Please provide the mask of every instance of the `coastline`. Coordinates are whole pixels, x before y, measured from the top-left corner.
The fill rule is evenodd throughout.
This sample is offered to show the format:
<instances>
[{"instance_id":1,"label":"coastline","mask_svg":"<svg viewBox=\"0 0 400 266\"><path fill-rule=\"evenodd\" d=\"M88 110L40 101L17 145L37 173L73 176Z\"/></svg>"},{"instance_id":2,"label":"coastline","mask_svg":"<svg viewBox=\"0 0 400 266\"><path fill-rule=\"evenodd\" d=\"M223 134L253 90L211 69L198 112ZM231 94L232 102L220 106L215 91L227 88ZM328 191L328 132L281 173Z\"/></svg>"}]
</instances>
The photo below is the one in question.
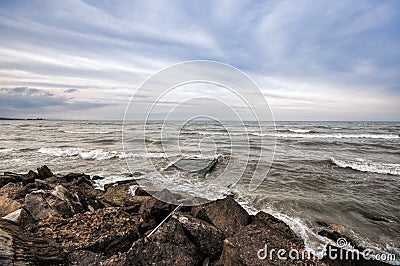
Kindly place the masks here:
<instances>
[{"instance_id":1,"label":"coastline","mask_svg":"<svg viewBox=\"0 0 400 266\"><path fill-rule=\"evenodd\" d=\"M160 201L150 195L133 180L106 185L105 191L95 190L93 181L90 176L79 173L72 173L65 175L55 175L45 165L34 171L30 171L26 174L6 172L0 178L0 265L12 265L20 263L62 265L148 265L153 263L160 265L271 265L389 265L379 261L361 260L333 260L326 256L320 259L305 252L303 240L293 232L287 224L271 215L261 211L252 216L230 196L198 206L191 207L185 206L174 212L175 206ZM270 250L296 250L300 257L283 259ZM338 231L326 229L324 236L336 241L343 237ZM148 235L172 212L171 217L150 236ZM131 186L137 187L132 196L128 191ZM335 249L338 253L343 250L329 245L330 250ZM172 192L164 190L159 193L167 194ZM301 254L308 254L304 259Z\"/></svg>"}]
</instances>

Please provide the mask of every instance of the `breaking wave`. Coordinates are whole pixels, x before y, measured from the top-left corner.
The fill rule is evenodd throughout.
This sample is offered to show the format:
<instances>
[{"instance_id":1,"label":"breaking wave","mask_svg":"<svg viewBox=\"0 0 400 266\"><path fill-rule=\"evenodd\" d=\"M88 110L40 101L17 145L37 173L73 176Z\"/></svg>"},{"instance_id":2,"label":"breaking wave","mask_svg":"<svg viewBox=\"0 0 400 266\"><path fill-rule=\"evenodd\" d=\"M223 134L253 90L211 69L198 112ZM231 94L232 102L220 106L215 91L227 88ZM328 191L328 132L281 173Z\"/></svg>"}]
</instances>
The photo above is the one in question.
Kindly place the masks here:
<instances>
[{"instance_id":1,"label":"breaking wave","mask_svg":"<svg viewBox=\"0 0 400 266\"><path fill-rule=\"evenodd\" d=\"M115 159L138 158L164 158L168 156L164 153L150 153L142 154L130 153L126 153L119 151L106 151L102 149L89 150L85 150L78 148L45 148L43 147L38 150L39 153L52 156L59 157L78 157L87 160L104 160Z\"/></svg>"},{"instance_id":2,"label":"breaking wave","mask_svg":"<svg viewBox=\"0 0 400 266\"><path fill-rule=\"evenodd\" d=\"M288 133L290 134L275 134L276 137L285 138L322 138L327 139L325 138L342 139L400 139L400 135L388 134L292 134Z\"/></svg>"},{"instance_id":3,"label":"breaking wave","mask_svg":"<svg viewBox=\"0 0 400 266\"><path fill-rule=\"evenodd\" d=\"M339 160L334 158L330 158L331 162L336 165L342 168L350 168L358 171L376 173L383 174L400 175L400 164L394 164L380 163L362 160L363 159L353 160Z\"/></svg>"}]
</instances>

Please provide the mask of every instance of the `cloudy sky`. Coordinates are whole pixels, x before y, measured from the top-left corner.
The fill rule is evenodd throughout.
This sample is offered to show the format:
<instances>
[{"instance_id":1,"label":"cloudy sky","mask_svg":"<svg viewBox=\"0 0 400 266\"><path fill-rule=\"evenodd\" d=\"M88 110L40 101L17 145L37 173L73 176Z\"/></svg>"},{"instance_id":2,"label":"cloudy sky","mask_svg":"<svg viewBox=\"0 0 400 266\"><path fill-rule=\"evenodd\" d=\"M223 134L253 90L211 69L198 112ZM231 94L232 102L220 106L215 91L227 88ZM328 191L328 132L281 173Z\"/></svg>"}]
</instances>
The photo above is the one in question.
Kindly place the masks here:
<instances>
[{"instance_id":1,"label":"cloudy sky","mask_svg":"<svg viewBox=\"0 0 400 266\"><path fill-rule=\"evenodd\" d=\"M35 117L73 119L122 119L127 104L131 96L146 79L168 66L189 60L214 60L234 66L248 75L255 81L271 107L276 120L400 120L400 1L194 1L31 1L1 0L0 8L0 117Z\"/></svg>"}]
</instances>

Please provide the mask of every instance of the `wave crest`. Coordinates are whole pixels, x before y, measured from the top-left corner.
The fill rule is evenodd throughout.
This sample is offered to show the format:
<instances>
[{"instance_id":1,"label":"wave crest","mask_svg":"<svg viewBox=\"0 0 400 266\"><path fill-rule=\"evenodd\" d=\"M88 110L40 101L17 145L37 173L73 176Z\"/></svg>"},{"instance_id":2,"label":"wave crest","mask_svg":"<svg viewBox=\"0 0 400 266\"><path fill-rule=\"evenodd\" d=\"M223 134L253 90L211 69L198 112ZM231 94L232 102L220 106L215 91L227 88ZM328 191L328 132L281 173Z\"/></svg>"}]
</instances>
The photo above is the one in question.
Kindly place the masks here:
<instances>
[{"instance_id":1,"label":"wave crest","mask_svg":"<svg viewBox=\"0 0 400 266\"><path fill-rule=\"evenodd\" d=\"M400 175L400 164L393 164L381 163L373 162L362 160L339 160L334 158L330 158L331 162L336 165L342 168L350 168L358 171L376 173L383 174Z\"/></svg>"}]
</instances>

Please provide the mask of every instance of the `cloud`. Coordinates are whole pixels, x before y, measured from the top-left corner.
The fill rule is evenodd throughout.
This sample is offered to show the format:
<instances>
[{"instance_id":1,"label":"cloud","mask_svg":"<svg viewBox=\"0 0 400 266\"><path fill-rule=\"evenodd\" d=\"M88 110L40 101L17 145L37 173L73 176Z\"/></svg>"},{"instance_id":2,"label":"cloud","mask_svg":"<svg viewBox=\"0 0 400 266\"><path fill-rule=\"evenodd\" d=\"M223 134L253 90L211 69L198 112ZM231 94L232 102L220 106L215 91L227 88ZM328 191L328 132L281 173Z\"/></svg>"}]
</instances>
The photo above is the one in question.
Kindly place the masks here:
<instances>
[{"instance_id":1,"label":"cloud","mask_svg":"<svg viewBox=\"0 0 400 266\"><path fill-rule=\"evenodd\" d=\"M102 103L120 105L115 111L123 110L129 96L145 80L158 71L172 64L187 60L207 59L225 62L244 71L257 81L264 94L271 98L273 103L281 103L273 107L275 116L295 119L310 118L309 103L318 106L318 100L330 100L335 107L329 111L329 117L342 116L341 112L355 113L346 104L345 90L349 95L358 95L365 101L362 106L378 106L372 99L381 99L381 109L385 109L385 100L398 99L400 78L400 40L398 32L400 25L400 3L395 1L365 1L355 4L348 1L324 2L313 0L299 2L283 1L239 1L167 2L123 1L119 2L99 1L78 1L69 0L61 2L44 1L39 4L35 2L15 2L1 1L0 6L0 87L40 87L55 95L47 95L48 112L59 112L57 103L65 104L68 112L72 102ZM354 119L367 119L375 113L379 113L379 119L389 119L400 116L400 111L393 109L382 113L371 107L369 113L358 111ZM325 111L320 106L315 113L315 120ZM286 112L291 108L297 110L294 114ZM61 98L63 93L68 94L68 100ZM120 115L108 113L115 118Z\"/></svg>"}]
</instances>

